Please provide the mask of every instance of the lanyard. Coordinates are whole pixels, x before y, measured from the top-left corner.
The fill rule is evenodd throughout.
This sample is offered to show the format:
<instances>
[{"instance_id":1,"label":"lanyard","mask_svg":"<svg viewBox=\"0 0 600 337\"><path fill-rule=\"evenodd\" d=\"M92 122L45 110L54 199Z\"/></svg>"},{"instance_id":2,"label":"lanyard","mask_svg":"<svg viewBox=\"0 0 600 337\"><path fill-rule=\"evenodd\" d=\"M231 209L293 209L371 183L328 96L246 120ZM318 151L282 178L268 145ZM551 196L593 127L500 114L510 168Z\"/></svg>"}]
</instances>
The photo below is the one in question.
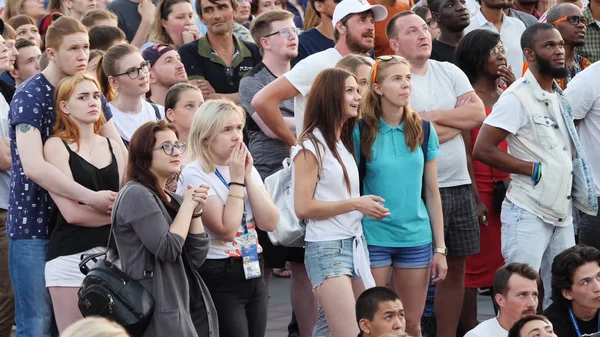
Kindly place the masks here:
<instances>
[{"instance_id":1,"label":"lanyard","mask_svg":"<svg viewBox=\"0 0 600 337\"><path fill-rule=\"evenodd\" d=\"M244 206L243 214L241 222L244 230L244 234L248 234L248 230L246 222L246 207L245 200L243 200ZM230 189L229 185L221 174L218 169L215 169L215 175L218 177L228 190Z\"/></svg>"},{"instance_id":2,"label":"lanyard","mask_svg":"<svg viewBox=\"0 0 600 337\"><path fill-rule=\"evenodd\" d=\"M569 308L568 311L571 321L578 337L582 337L582 335L576 319L571 308ZM600 331L600 310L598 313L598 331Z\"/></svg>"}]
</instances>

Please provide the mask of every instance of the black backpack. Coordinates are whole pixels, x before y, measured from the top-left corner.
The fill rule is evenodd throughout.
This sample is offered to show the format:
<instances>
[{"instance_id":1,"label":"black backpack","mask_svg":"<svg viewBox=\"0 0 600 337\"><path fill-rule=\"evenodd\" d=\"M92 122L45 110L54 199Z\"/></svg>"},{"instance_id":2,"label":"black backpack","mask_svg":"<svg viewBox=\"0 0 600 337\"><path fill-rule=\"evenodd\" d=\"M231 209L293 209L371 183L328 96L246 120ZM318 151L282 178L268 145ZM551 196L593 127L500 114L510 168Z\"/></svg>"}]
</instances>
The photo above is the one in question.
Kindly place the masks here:
<instances>
[{"instance_id":1,"label":"black backpack","mask_svg":"<svg viewBox=\"0 0 600 337\"><path fill-rule=\"evenodd\" d=\"M100 316L116 322L125 328L132 337L140 336L144 333L152 318L154 307L154 300L151 294L152 286L151 282L153 274L154 259L150 258L145 262L144 279L136 281L105 258L98 259L108 253L108 246L106 252L88 255L82 255L82 260L79 265L80 271L86 276L78 293L78 307L83 316ZM114 219L122 193L120 193L115 201L111 221L114 225ZM91 260L95 264L89 269L86 264ZM109 236L109 243L113 229L112 224Z\"/></svg>"},{"instance_id":2,"label":"black backpack","mask_svg":"<svg viewBox=\"0 0 600 337\"><path fill-rule=\"evenodd\" d=\"M421 143L421 147L423 154L425 164L427 160L428 146L431 126L430 122L422 119L423 135L423 142ZM358 169L359 169L360 195L363 195L363 181L366 174L366 162L367 162L365 154L359 149L360 153ZM363 118L358 121L359 133L361 136L366 126L366 122ZM421 195L422 199L425 201L424 191L425 181L425 175L423 174L422 192Z\"/></svg>"}]
</instances>

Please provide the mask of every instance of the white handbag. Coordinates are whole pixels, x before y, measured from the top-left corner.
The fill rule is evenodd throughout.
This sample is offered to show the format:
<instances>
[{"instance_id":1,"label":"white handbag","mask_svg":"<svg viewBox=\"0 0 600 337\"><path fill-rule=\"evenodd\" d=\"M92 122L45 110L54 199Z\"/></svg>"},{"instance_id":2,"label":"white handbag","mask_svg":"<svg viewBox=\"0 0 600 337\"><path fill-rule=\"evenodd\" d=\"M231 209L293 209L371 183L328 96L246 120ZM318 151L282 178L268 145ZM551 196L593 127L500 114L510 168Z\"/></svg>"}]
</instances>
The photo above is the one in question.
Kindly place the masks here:
<instances>
[{"instance_id":1,"label":"white handbag","mask_svg":"<svg viewBox=\"0 0 600 337\"><path fill-rule=\"evenodd\" d=\"M283 168L265 179L264 184L280 213L280 217L278 225L275 231L266 233L273 244L277 246L298 247L303 247L306 228L305 221L297 218L294 208L294 193L292 173L291 162L290 158L287 158L282 162Z\"/></svg>"}]
</instances>

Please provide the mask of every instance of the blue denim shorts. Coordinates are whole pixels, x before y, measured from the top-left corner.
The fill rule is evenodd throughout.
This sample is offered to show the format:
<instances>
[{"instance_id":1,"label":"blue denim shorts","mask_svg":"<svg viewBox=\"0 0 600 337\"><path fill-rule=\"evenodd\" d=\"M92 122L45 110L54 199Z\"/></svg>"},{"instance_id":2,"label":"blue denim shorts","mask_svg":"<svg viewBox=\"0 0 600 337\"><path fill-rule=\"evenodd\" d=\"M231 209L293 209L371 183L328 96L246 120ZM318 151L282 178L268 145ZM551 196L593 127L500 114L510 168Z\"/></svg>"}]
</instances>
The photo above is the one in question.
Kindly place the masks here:
<instances>
[{"instance_id":1,"label":"blue denim shorts","mask_svg":"<svg viewBox=\"0 0 600 337\"><path fill-rule=\"evenodd\" d=\"M360 277L354 272L353 253L353 238L338 240L314 242L305 242L305 266L310 280L314 289L323 283L324 279L332 278L344 275L350 276L354 279ZM365 247L365 252L368 260L368 252ZM367 247L363 237L364 246Z\"/></svg>"},{"instance_id":2,"label":"blue denim shorts","mask_svg":"<svg viewBox=\"0 0 600 337\"><path fill-rule=\"evenodd\" d=\"M429 268L432 258L432 243L414 247L384 247L368 245L371 267L372 269L391 266L394 268L411 269L416 269Z\"/></svg>"}]
</instances>

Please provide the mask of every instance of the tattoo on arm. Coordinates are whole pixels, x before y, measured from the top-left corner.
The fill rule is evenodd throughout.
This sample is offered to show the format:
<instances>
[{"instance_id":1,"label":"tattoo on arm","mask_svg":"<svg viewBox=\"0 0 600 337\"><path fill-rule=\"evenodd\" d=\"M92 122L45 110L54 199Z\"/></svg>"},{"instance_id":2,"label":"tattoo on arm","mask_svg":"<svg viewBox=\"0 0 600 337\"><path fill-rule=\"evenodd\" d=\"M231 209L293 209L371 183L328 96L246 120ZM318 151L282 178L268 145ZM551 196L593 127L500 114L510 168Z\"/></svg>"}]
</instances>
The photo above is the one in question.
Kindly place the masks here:
<instances>
[{"instance_id":1,"label":"tattoo on arm","mask_svg":"<svg viewBox=\"0 0 600 337\"><path fill-rule=\"evenodd\" d=\"M17 128L20 133L26 133L34 128L31 124L23 123L21 123L17 125Z\"/></svg>"}]
</instances>

